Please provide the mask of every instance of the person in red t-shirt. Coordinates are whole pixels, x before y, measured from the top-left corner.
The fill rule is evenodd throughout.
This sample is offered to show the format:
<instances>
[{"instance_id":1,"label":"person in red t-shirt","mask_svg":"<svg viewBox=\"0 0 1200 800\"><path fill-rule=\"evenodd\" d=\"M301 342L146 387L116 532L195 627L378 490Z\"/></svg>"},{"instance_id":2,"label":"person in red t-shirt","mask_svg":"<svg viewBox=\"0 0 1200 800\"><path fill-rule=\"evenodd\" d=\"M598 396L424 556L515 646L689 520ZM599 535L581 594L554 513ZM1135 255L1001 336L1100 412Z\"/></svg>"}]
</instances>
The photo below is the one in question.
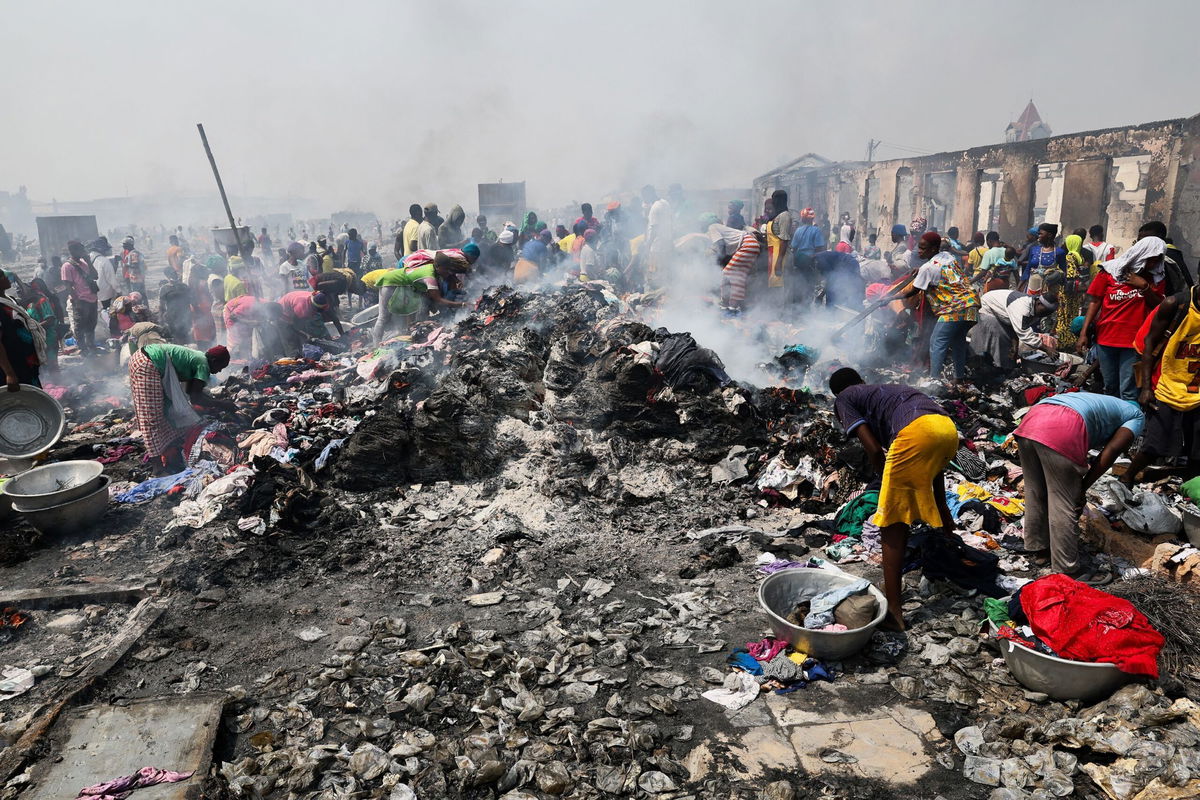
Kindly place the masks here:
<instances>
[{"instance_id":1,"label":"person in red t-shirt","mask_svg":"<svg viewBox=\"0 0 1200 800\"><path fill-rule=\"evenodd\" d=\"M1133 372L1139 356L1134 346L1135 337L1146 318L1161 303L1165 289L1164 280L1155 281L1152 272L1161 270L1161 255L1143 261L1123 281L1119 281L1107 270L1100 270L1086 290L1090 300L1079 340L1079 351L1084 352L1093 344L1097 345L1097 358L1104 381L1106 393L1136 403L1139 395Z\"/></svg>"}]
</instances>

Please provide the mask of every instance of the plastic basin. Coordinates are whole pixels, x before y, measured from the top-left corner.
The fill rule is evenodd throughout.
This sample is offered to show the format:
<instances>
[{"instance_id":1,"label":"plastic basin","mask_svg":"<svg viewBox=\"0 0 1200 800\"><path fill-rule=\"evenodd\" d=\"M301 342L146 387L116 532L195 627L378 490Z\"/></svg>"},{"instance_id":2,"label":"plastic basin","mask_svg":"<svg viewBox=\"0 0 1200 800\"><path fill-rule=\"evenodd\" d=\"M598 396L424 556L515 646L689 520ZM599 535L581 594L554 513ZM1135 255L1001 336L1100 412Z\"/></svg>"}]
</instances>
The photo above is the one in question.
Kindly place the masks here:
<instances>
[{"instance_id":1,"label":"plastic basin","mask_svg":"<svg viewBox=\"0 0 1200 800\"><path fill-rule=\"evenodd\" d=\"M18 503L14 503L14 510L22 514L30 525L44 535L58 535L70 533L89 527L99 521L104 515L109 504L109 476L102 475L100 479L100 487L91 493L55 506L41 509L25 509Z\"/></svg>"},{"instance_id":2,"label":"plastic basin","mask_svg":"<svg viewBox=\"0 0 1200 800\"><path fill-rule=\"evenodd\" d=\"M0 457L15 459L31 458L52 447L63 435L66 420L62 407L54 398L39 388L23 384L18 392L0 391Z\"/></svg>"},{"instance_id":3,"label":"plastic basin","mask_svg":"<svg viewBox=\"0 0 1200 800\"><path fill-rule=\"evenodd\" d=\"M1010 671L1019 683L1030 690L1043 693L1056 700L1078 699L1085 701L1093 701L1106 697L1136 677L1120 670L1113 664L1076 661L1043 654L1011 640L998 639L1002 654ZM988 622L994 635L996 628L995 624Z\"/></svg>"},{"instance_id":4,"label":"plastic basin","mask_svg":"<svg viewBox=\"0 0 1200 800\"><path fill-rule=\"evenodd\" d=\"M810 630L792 624L785 619L798 602L860 579L851 576L817 568L797 568L779 571L767 577L759 587L758 598L776 638L787 642L796 650L822 660L838 661L850 656L867 646L874 630L884 619L888 610L887 602L882 592L872 584L868 590L878 603L880 611L867 626L845 631L826 631Z\"/></svg>"},{"instance_id":5,"label":"plastic basin","mask_svg":"<svg viewBox=\"0 0 1200 800\"><path fill-rule=\"evenodd\" d=\"M77 460L44 465L18 475L5 483L2 490L5 496L27 510L38 510L65 503L92 493L99 487L104 466L97 461L87 460Z\"/></svg>"},{"instance_id":6,"label":"plastic basin","mask_svg":"<svg viewBox=\"0 0 1200 800\"><path fill-rule=\"evenodd\" d=\"M350 321L352 325L360 327L369 324L373 324L377 319L379 312L378 304L368 307L354 315Z\"/></svg>"}]
</instances>

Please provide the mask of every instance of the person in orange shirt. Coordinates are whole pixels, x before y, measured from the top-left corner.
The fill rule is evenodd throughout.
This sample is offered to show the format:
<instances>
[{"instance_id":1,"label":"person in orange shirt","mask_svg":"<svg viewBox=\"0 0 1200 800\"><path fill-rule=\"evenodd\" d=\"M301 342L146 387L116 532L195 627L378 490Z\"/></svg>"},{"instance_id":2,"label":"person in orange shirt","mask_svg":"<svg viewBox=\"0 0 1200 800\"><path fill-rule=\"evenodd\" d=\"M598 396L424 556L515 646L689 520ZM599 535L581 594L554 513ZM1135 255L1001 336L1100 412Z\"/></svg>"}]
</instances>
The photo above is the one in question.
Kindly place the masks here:
<instances>
[{"instance_id":1,"label":"person in orange shirt","mask_svg":"<svg viewBox=\"0 0 1200 800\"><path fill-rule=\"evenodd\" d=\"M166 251L166 256L168 263L168 268L174 275L174 280L182 280L184 251L181 246L177 235L169 235L169 246Z\"/></svg>"}]
</instances>

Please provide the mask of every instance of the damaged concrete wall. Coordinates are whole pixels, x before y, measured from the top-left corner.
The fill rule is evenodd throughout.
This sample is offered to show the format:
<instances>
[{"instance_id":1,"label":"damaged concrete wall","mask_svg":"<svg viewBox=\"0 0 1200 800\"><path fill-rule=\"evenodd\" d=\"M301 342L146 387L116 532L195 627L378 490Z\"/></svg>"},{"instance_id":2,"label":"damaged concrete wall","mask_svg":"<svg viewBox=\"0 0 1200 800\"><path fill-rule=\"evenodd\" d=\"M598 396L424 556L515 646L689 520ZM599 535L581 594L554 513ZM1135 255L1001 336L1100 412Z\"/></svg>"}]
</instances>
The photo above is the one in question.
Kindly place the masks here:
<instances>
[{"instance_id":1,"label":"damaged concrete wall","mask_svg":"<svg viewBox=\"0 0 1200 800\"><path fill-rule=\"evenodd\" d=\"M836 219L842 210L851 212L862 234L885 233L896 222L907 225L914 216L924 216L941 230L956 225L964 238L977 229L995 227L1007 242L1023 242L1025 230L1043 217L1066 231L1099 223L1108 229L1108 241L1127 248L1142 221L1162 219L1189 260L1200 254L1200 169L1192 170L1196 155L1200 153L1200 122L1196 117L1066 135L1032 141L989 145L961 151L871 163L859 162L820 163L809 158L799 170L794 163L754 180L755 214L762 213L762 201L776 188L789 189L795 207L813 206L819 219ZM1039 173L1044 196L1039 204ZM859 201L850 201L851 186Z\"/></svg>"}]
</instances>

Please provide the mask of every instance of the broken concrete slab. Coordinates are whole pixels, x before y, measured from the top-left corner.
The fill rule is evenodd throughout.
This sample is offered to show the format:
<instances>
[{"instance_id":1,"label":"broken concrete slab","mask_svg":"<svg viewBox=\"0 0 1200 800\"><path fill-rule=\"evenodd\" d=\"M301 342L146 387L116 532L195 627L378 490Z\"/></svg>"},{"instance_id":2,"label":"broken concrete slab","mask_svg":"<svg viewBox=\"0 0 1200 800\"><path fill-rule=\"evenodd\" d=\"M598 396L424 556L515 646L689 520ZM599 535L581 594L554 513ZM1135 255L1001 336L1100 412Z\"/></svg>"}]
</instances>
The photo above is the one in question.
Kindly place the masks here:
<instances>
[{"instance_id":1,"label":"broken concrete slab","mask_svg":"<svg viewBox=\"0 0 1200 800\"><path fill-rule=\"evenodd\" d=\"M739 737L740 743L730 745L729 752L742 766L740 774L747 779L758 779L771 770L794 770L800 761L794 748L785 735L772 725L749 728Z\"/></svg>"},{"instance_id":2,"label":"broken concrete slab","mask_svg":"<svg viewBox=\"0 0 1200 800\"><path fill-rule=\"evenodd\" d=\"M211 763L212 749L225 699L224 694L194 694L184 698L159 698L135 701L126 706L93 706L66 713L55 727L55 757L42 759L34 769L30 788L23 794L29 800L59 800L77 795L81 788L133 773L145 766L196 773L191 779L176 784L164 784L139 790L137 800L191 800L199 796L203 780Z\"/></svg>"},{"instance_id":3,"label":"broken concrete slab","mask_svg":"<svg viewBox=\"0 0 1200 800\"><path fill-rule=\"evenodd\" d=\"M906 783L919 780L933 768L935 762L926 751L925 743L921 737L889 716L883 718L796 726L790 731L790 739L803 767L812 774L827 772L886 780L893 783ZM850 763L829 763L822 758L822 754L833 750L857 760Z\"/></svg>"}]
</instances>

